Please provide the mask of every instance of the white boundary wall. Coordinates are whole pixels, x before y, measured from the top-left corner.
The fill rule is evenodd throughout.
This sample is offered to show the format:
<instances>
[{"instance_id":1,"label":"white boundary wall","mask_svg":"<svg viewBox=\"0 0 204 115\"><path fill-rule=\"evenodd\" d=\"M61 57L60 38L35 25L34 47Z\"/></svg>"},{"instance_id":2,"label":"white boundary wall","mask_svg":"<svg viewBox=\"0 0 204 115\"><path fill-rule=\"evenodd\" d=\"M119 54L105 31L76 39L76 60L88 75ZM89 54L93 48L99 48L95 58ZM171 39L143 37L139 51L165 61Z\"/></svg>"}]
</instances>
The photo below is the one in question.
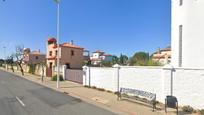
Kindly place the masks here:
<instances>
[{"instance_id":1,"label":"white boundary wall","mask_svg":"<svg viewBox=\"0 0 204 115\"><path fill-rule=\"evenodd\" d=\"M175 95L176 96L178 100L180 105L190 105L194 107L195 108L203 109L204 107L204 69L194 69L180 68L176 68L172 75L173 80L172 87L173 95ZM170 94L171 86L171 81L170 70L166 69L164 69L165 86L164 91L164 95L168 95Z\"/></svg>"},{"instance_id":2,"label":"white boundary wall","mask_svg":"<svg viewBox=\"0 0 204 115\"><path fill-rule=\"evenodd\" d=\"M189 105L194 107L200 109L204 108L204 69L193 69L179 68L175 68L174 67L175 71L173 71L171 66L161 67L137 67L121 66L119 70L119 87L123 87L141 90L150 92L158 94L157 95L157 100L164 103L164 98L165 100L166 95L171 95L171 90L173 94L173 95L177 97L180 106L185 105ZM99 88L103 88L107 90L116 91L118 91L118 68L111 68L91 67L84 67L83 81L83 85L86 85L95 86Z\"/></svg>"},{"instance_id":3,"label":"white boundary wall","mask_svg":"<svg viewBox=\"0 0 204 115\"><path fill-rule=\"evenodd\" d=\"M117 91L117 68L103 68L95 67L91 67L91 68L87 68L87 72L83 73L87 75L84 75L84 80L83 85L89 85L89 74L90 76L90 86L95 86L99 88L103 88L107 90L113 91ZM90 71L88 70L90 69ZM90 72L90 74L88 73Z\"/></svg>"},{"instance_id":4,"label":"white boundary wall","mask_svg":"<svg viewBox=\"0 0 204 115\"><path fill-rule=\"evenodd\" d=\"M125 67L121 67L120 71L119 69L120 81L120 85L118 86L122 87L136 89L145 91L149 92L156 93L157 97L158 100L162 101L162 78L161 73L162 75L162 69L157 67Z\"/></svg>"}]
</instances>

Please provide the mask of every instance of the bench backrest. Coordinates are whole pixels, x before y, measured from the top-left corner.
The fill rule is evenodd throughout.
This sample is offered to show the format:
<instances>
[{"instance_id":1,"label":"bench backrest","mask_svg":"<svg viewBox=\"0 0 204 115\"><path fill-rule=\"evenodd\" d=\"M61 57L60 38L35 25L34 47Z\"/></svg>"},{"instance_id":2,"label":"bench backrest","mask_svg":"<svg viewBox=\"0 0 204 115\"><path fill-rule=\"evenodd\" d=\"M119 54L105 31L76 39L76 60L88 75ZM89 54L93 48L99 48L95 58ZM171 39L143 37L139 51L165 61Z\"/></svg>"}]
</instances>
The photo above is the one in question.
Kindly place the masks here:
<instances>
[{"instance_id":1,"label":"bench backrest","mask_svg":"<svg viewBox=\"0 0 204 115\"><path fill-rule=\"evenodd\" d=\"M143 97L151 101L155 101L156 99L156 94L154 93L143 91L134 89L126 88L120 88L120 93L123 94L128 94L126 95L130 94L136 96Z\"/></svg>"}]
</instances>

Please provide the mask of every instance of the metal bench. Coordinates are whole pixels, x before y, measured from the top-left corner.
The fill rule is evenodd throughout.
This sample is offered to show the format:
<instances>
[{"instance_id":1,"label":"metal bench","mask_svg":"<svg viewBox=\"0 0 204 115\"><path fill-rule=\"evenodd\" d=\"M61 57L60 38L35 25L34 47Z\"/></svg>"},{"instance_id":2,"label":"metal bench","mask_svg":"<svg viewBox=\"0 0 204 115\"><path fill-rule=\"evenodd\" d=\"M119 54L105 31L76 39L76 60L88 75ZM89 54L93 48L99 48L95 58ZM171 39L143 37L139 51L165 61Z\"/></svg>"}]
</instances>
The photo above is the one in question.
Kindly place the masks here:
<instances>
[{"instance_id":1,"label":"metal bench","mask_svg":"<svg viewBox=\"0 0 204 115\"><path fill-rule=\"evenodd\" d=\"M165 103L165 111L167 114L167 107L176 109L177 111L177 115L178 115L178 102L176 97L174 96L166 96Z\"/></svg>"},{"instance_id":2,"label":"metal bench","mask_svg":"<svg viewBox=\"0 0 204 115\"><path fill-rule=\"evenodd\" d=\"M118 94L118 98L121 99L123 98L121 97L124 97L138 100L144 102L151 104L152 104L153 110L153 111L156 110L156 94L154 93L143 91L134 89L126 88L120 88L120 92Z\"/></svg>"}]
</instances>

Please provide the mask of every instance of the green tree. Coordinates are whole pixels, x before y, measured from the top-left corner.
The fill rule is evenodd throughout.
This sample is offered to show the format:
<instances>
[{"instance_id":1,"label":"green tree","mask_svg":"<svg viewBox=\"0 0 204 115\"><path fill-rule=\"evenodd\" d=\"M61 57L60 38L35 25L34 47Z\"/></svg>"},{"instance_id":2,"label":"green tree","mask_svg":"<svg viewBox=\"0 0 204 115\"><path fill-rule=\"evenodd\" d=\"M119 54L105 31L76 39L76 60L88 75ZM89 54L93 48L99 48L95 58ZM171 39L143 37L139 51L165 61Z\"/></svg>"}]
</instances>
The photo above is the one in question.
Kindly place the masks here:
<instances>
[{"instance_id":1,"label":"green tree","mask_svg":"<svg viewBox=\"0 0 204 115\"><path fill-rule=\"evenodd\" d=\"M122 65L127 65L128 61L128 57L125 55L121 54L119 58L119 64Z\"/></svg>"},{"instance_id":2,"label":"green tree","mask_svg":"<svg viewBox=\"0 0 204 115\"><path fill-rule=\"evenodd\" d=\"M4 61L3 59L0 59L0 67L3 65Z\"/></svg>"},{"instance_id":3,"label":"green tree","mask_svg":"<svg viewBox=\"0 0 204 115\"><path fill-rule=\"evenodd\" d=\"M10 55L12 56L8 56L6 60L6 64L11 66L11 69L14 73L14 67L13 69L14 62L14 58L13 60L14 56L15 55Z\"/></svg>"},{"instance_id":4,"label":"green tree","mask_svg":"<svg viewBox=\"0 0 204 115\"><path fill-rule=\"evenodd\" d=\"M102 61L101 64L101 66L106 67L112 67L113 63L110 61Z\"/></svg>"},{"instance_id":5,"label":"green tree","mask_svg":"<svg viewBox=\"0 0 204 115\"><path fill-rule=\"evenodd\" d=\"M159 62L155 62L150 58L147 63L148 66L160 66L160 63Z\"/></svg>"},{"instance_id":6,"label":"green tree","mask_svg":"<svg viewBox=\"0 0 204 115\"><path fill-rule=\"evenodd\" d=\"M118 57L114 55L112 58L112 62L113 66L114 64L118 64L119 62L119 58Z\"/></svg>"},{"instance_id":7,"label":"green tree","mask_svg":"<svg viewBox=\"0 0 204 115\"><path fill-rule=\"evenodd\" d=\"M32 74L35 74L36 66L36 64L33 64L32 62L28 64L29 68L29 71L28 72Z\"/></svg>"},{"instance_id":8,"label":"green tree","mask_svg":"<svg viewBox=\"0 0 204 115\"><path fill-rule=\"evenodd\" d=\"M41 60L39 63L39 64L41 67L41 72L42 70L41 76L41 80L43 83L44 79L45 70L47 67L46 60Z\"/></svg>"},{"instance_id":9,"label":"green tree","mask_svg":"<svg viewBox=\"0 0 204 115\"><path fill-rule=\"evenodd\" d=\"M149 57L149 53L143 52L137 52L137 54L136 52L130 60L130 65L135 65L142 66L146 66L148 63Z\"/></svg>"},{"instance_id":10,"label":"green tree","mask_svg":"<svg viewBox=\"0 0 204 115\"><path fill-rule=\"evenodd\" d=\"M21 45L17 46L16 47L16 53L14 54L15 56L17 65L20 67L20 72L21 70L22 75L24 75L24 71L22 67L23 59L24 59L24 55L23 46L19 46Z\"/></svg>"}]
</instances>

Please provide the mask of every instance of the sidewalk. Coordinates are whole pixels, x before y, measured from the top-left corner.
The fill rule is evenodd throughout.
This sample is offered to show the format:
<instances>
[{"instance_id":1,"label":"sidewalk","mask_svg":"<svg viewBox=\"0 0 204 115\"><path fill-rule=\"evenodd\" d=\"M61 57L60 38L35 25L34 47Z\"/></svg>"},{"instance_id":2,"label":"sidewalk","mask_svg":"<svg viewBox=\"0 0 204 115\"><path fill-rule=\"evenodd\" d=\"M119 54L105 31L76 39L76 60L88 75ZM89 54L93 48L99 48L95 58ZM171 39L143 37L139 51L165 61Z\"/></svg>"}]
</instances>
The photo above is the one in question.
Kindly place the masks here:
<instances>
[{"instance_id":1,"label":"sidewalk","mask_svg":"<svg viewBox=\"0 0 204 115\"><path fill-rule=\"evenodd\" d=\"M117 97L115 94L104 91L98 91L100 90L84 87L83 85L67 81L64 81L60 82L60 88L58 89L56 89L56 81L51 81L50 78L45 77L43 84L41 81L41 77L39 76L33 75L26 73L25 72L25 76L21 76L21 73L16 71L13 74L17 75L26 79L40 84L45 86L56 90L62 92L66 94L74 97L79 98L87 102L95 105L108 110L116 113L122 115L176 115L176 111L171 109L167 109L169 110L167 114L165 112L162 107L162 110L158 110L154 112L152 112L152 108L135 102L125 100L119 101L117 101ZM179 115L188 115L182 112L179 112ZM2 70L6 71L3 69L2 69ZM10 71L9 71L9 72L13 73Z\"/></svg>"}]
</instances>

